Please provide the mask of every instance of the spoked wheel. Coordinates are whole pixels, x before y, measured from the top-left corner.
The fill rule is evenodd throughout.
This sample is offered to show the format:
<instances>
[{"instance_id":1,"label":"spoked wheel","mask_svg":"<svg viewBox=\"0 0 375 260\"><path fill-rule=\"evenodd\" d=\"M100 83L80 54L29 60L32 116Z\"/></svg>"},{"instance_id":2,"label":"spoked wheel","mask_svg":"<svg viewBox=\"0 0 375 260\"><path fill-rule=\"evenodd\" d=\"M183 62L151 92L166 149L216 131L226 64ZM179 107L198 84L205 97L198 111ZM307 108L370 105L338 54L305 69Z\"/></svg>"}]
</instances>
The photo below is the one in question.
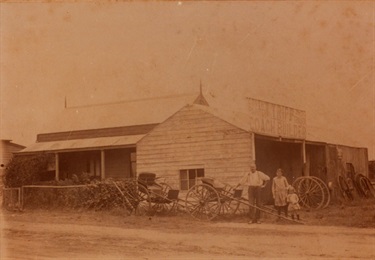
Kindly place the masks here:
<instances>
[{"instance_id":1,"label":"spoked wheel","mask_svg":"<svg viewBox=\"0 0 375 260\"><path fill-rule=\"evenodd\" d=\"M344 198L344 199L352 201L354 198L348 184L344 178L340 174L338 177L338 184Z\"/></svg>"},{"instance_id":2,"label":"spoked wheel","mask_svg":"<svg viewBox=\"0 0 375 260\"><path fill-rule=\"evenodd\" d=\"M360 197L365 198L367 197L366 191L364 191L362 187L363 183L361 186L362 176L364 175L360 174L356 174L354 178L355 180L355 185L357 192L358 193Z\"/></svg>"},{"instance_id":3,"label":"spoked wheel","mask_svg":"<svg viewBox=\"0 0 375 260\"><path fill-rule=\"evenodd\" d=\"M322 186L324 194L324 201L322 207L322 208L326 208L329 205L331 197L330 192L328 187L324 182L323 180L315 176L310 176L310 178L312 178L319 182L320 185Z\"/></svg>"},{"instance_id":4,"label":"spoked wheel","mask_svg":"<svg viewBox=\"0 0 375 260\"><path fill-rule=\"evenodd\" d=\"M361 174L358 174L355 178L362 195L366 198L375 197L375 190L370 180L365 176Z\"/></svg>"},{"instance_id":5,"label":"spoked wheel","mask_svg":"<svg viewBox=\"0 0 375 260\"><path fill-rule=\"evenodd\" d=\"M325 193L323 188L319 181L313 178L307 176L305 177L301 177L301 179L297 178L293 185L300 199L300 204L304 207L314 209L318 209L320 208L326 203L325 198Z\"/></svg>"},{"instance_id":6,"label":"spoked wheel","mask_svg":"<svg viewBox=\"0 0 375 260\"><path fill-rule=\"evenodd\" d=\"M137 188L137 196L136 211L136 215L144 216L145 215L149 214L151 211L151 205L150 194L147 188L144 186L140 184L139 184Z\"/></svg>"},{"instance_id":7,"label":"spoked wheel","mask_svg":"<svg viewBox=\"0 0 375 260\"><path fill-rule=\"evenodd\" d=\"M185 203L187 212L192 216L197 219L202 220L211 220L218 216L220 209L221 205L219 195L215 188L211 186L204 184L197 184L190 189L187 194Z\"/></svg>"},{"instance_id":8,"label":"spoked wheel","mask_svg":"<svg viewBox=\"0 0 375 260\"><path fill-rule=\"evenodd\" d=\"M297 178L296 178L292 184L292 185L295 189L297 192L297 188L299 184L303 179L308 178L306 176L302 176Z\"/></svg>"},{"instance_id":9,"label":"spoked wheel","mask_svg":"<svg viewBox=\"0 0 375 260\"><path fill-rule=\"evenodd\" d=\"M158 186L160 186L160 189L150 191L151 203L152 212L155 213L162 214L166 214L170 213L173 207L174 203L171 202L167 200L169 190L171 189L171 186L165 183L159 183Z\"/></svg>"},{"instance_id":10,"label":"spoked wheel","mask_svg":"<svg viewBox=\"0 0 375 260\"><path fill-rule=\"evenodd\" d=\"M240 202L241 197L242 193L242 190L237 190L232 187L228 186L223 189L223 190L219 191L220 201L220 206L219 215L222 216L234 214L236 213L241 203Z\"/></svg>"},{"instance_id":11,"label":"spoked wheel","mask_svg":"<svg viewBox=\"0 0 375 260\"><path fill-rule=\"evenodd\" d=\"M296 178L293 183L292 185L294 188L298 186L299 182L301 182L305 177L306 179L306 176L302 176L297 178Z\"/></svg>"}]
</instances>

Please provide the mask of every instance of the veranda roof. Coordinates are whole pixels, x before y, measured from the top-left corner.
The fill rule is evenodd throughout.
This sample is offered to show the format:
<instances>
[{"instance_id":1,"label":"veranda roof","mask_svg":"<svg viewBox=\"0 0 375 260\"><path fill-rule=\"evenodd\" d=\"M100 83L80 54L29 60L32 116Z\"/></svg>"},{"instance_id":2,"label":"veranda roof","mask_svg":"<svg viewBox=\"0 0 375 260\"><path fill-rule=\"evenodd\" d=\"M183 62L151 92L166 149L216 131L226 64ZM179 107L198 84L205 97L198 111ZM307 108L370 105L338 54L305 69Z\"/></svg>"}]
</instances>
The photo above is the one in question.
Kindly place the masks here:
<instances>
[{"instance_id":1,"label":"veranda roof","mask_svg":"<svg viewBox=\"0 0 375 260\"><path fill-rule=\"evenodd\" d=\"M85 150L89 150L109 148L118 148L135 147L136 143L146 135L130 135L126 136L104 137L97 138L79 139L58 141L44 142L38 142L29 146L18 153L24 153L47 152L70 151Z\"/></svg>"}]
</instances>

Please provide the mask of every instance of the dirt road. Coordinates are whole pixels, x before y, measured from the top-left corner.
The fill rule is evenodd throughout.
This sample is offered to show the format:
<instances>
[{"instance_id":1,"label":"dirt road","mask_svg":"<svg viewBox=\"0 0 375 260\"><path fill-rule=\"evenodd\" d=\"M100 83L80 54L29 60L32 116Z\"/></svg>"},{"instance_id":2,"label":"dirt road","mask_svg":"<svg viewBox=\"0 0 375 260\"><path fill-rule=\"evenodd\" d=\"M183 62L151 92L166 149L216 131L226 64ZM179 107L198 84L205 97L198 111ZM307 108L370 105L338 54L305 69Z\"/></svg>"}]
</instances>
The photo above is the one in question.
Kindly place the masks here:
<instances>
[{"instance_id":1,"label":"dirt road","mask_svg":"<svg viewBox=\"0 0 375 260\"><path fill-rule=\"evenodd\" d=\"M314 258L318 257L339 259L348 258L375 258L375 229L367 229L336 227L325 227L301 225L284 224L249 224L242 222L227 221L208 223L204 223L181 217L155 217L150 220L146 217L118 217L101 214L41 212L3 214L1 220L1 259L33 259L56 258L83 259L113 259L117 258L128 259L185 259L189 258L203 259L266 258L274 257L295 258Z\"/></svg>"}]
</instances>

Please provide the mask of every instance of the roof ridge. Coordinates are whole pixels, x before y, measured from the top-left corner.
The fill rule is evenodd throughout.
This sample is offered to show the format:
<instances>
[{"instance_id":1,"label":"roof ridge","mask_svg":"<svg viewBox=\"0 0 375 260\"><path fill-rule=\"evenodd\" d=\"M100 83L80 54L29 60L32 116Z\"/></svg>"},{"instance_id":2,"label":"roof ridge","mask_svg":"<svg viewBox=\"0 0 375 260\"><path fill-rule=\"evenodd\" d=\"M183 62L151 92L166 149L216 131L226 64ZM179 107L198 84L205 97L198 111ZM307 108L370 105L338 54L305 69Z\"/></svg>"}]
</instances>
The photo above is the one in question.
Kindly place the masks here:
<instances>
[{"instance_id":1,"label":"roof ridge","mask_svg":"<svg viewBox=\"0 0 375 260\"><path fill-rule=\"evenodd\" d=\"M65 105L65 109L70 109L85 108L103 106L114 105L123 104L140 102L157 100L172 99L181 97L196 96L196 93L185 93L187 94L171 95L164 96L158 97L151 97L135 99L127 100L123 100L112 102L99 103L95 104L80 105L76 105L70 106L67 104Z\"/></svg>"}]
</instances>

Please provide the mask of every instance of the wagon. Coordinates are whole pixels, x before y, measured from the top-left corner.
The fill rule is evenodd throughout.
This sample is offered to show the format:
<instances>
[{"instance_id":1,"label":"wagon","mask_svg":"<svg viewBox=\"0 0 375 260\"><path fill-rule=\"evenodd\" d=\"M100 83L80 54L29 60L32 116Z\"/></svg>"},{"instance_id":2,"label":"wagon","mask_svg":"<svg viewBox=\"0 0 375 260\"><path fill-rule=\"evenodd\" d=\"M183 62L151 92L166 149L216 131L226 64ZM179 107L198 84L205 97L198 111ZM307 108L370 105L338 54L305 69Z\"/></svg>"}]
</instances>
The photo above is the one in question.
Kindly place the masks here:
<instances>
[{"instance_id":1,"label":"wagon","mask_svg":"<svg viewBox=\"0 0 375 260\"><path fill-rule=\"evenodd\" d=\"M139 203L137 209L137 213L141 215L144 214L151 214L162 213L166 214L172 212L176 207L178 200L179 190L173 189L172 190L171 186L164 182L160 182L156 181L161 178L157 178L155 173L140 173L137 180L138 182L138 193Z\"/></svg>"},{"instance_id":2,"label":"wagon","mask_svg":"<svg viewBox=\"0 0 375 260\"><path fill-rule=\"evenodd\" d=\"M229 214L235 214L238 210L241 204L257 209L267 214L278 216L273 210L255 206L250 204L248 200L242 197L242 190L236 188L228 184L219 181L213 178L202 177L198 179L199 183L190 188L186 195L185 206L187 212L193 217L200 220L211 220L219 216L223 216ZM281 216L280 217L294 222L301 223L301 222Z\"/></svg>"}]
</instances>

